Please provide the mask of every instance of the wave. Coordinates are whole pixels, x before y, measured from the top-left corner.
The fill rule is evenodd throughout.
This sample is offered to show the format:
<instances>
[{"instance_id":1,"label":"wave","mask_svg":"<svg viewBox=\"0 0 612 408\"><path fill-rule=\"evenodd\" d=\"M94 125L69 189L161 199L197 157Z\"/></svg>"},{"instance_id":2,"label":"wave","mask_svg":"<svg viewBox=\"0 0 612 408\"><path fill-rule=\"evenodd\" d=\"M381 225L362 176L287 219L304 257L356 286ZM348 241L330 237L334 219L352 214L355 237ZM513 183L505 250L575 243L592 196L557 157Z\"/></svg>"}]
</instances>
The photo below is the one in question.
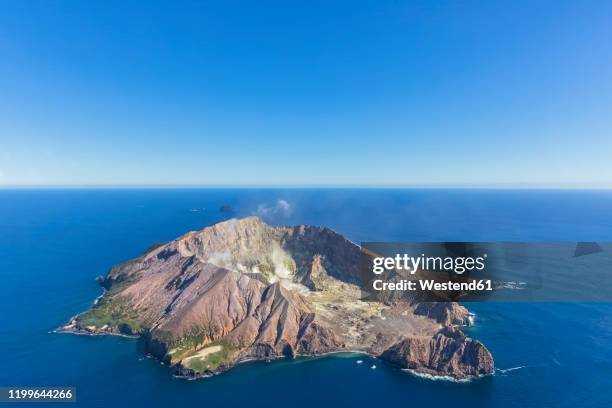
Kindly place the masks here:
<instances>
[{"instance_id":1,"label":"wave","mask_svg":"<svg viewBox=\"0 0 612 408\"><path fill-rule=\"evenodd\" d=\"M470 378L459 379L449 376L439 376L423 373L417 372L411 369L401 369L401 371L408 373L416 377L437 381L445 381L459 383L468 383L480 377L468 377Z\"/></svg>"},{"instance_id":2,"label":"wave","mask_svg":"<svg viewBox=\"0 0 612 408\"><path fill-rule=\"evenodd\" d=\"M497 368L496 371L501 373L504 374L509 372L518 370L527 367L525 366L516 366L518 367L514 367L505 369L501 369Z\"/></svg>"}]
</instances>

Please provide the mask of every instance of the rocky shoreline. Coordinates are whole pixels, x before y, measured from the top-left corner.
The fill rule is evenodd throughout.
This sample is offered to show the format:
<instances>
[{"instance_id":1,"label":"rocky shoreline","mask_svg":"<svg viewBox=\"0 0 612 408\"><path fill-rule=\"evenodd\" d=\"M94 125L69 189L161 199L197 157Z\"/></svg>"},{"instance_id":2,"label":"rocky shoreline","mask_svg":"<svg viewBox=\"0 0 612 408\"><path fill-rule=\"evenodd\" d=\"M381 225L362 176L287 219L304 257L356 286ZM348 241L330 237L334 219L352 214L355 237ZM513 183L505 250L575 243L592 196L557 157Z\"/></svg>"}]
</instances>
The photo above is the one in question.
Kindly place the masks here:
<instances>
[{"instance_id":1,"label":"rocky shoreline","mask_svg":"<svg viewBox=\"0 0 612 408\"><path fill-rule=\"evenodd\" d=\"M360 350L341 350L315 354L298 354L292 357L284 356L250 357L235 361L229 366L221 367L217 370L198 373L179 364L169 365L164 353L151 352L150 344L145 341L145 350L147 350L147 356L157 359L160 363L170 366L171 373L174 377L189 380L193 380L207 378L224 373L239 365L250 362L272 362L292 358L317 358L342 354L358 354L378 359L393 366L422 378L435 380L440 379L451 381L465 382L492 375L486 368L490 366L493 371L493 361L485 353L484 357L487 361L483 367L473 367L469 372L452 375L439 374L444 370L430 368L423 364L422 355L412 360L408 357L410 353L399 353L391 349L381 355L377 355ZM74 328L68 328L64 326L52 331L56 333L71 334L85 336L114 336L140 340L144 339L143 335L126 334L113 331L95 332ZM467 339L468 343L475 340ZM420 367L417 362L421 363Z\"/></svg>"}]
</instances>

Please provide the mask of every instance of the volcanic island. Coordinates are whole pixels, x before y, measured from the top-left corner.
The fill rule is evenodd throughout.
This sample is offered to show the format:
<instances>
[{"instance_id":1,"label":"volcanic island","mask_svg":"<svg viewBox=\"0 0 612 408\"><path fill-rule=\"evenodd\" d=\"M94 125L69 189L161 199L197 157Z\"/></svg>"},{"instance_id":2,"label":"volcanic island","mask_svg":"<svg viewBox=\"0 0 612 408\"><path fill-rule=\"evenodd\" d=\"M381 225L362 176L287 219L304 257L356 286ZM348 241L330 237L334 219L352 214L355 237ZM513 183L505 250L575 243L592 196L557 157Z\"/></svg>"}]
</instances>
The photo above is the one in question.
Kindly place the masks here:
<instances>
[{"instance_id":1,"label":"volcanic island","mask_svg":"<svg viewBox=\"0 0 612 408\"><path fill-rule=\"evenodd\" d=\"M175 376L190 378L206 377L226 371L240 363L251 360L269 360L345 352L365 353L419 375L465 380L490 375L494 370L493 356L482 343L465 335L460 328L471 324L472 316L465 307L455 302L426 302L401 299L363 300L360 285L360 246L328 228L304 225L272 228L256 216L225 221L185 235L149 250L141 256L114 267L99 282L105 291L91 309L74 317L57 331L81 334L131 336L140 338L147 353L170 367Z\"/></svg>"}]
</instances>

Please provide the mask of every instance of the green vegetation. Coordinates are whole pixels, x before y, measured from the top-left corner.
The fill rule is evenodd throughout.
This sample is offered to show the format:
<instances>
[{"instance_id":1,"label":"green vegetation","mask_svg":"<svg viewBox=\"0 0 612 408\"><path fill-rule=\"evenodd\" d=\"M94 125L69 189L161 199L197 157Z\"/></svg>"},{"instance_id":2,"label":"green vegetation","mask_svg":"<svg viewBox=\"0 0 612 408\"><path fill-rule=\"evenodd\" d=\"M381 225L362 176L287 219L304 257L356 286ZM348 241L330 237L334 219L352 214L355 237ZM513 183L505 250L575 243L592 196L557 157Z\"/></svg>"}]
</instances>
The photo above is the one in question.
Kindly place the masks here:
<instances>
[{"instance_id":1,"label":"green vegetation","mask_svg":"<svg viewBox=\"0 0 612 408\"><path fill-rule=\"evenodd\" d=\"M93 326L98 329L106 325L113 327L119 327L122 331L135 333L144 328L144 324L138 312L128 306L127 301L123 298L107 298L105 295L95 307L78 318L79 326L85 328L89 326Z\"/></svg>"},{"instance_id":2,"label":"green vegetation","mask_svg":"<svg viewBox=\"0 0 612 408\"><path fill-rule=\"evenodd\" d=\"M203 357L193 357L185 361L185 366L193 370L198 373L201 373L207 371L213 371L225 363L230 361L236 349L229 343L222 340L223 341L216 342L206 345L205 349L215 347L221 347L220 351L213 352Z\"/></svg>"},{"instance_id":3,"label":"green vegetation","mask_svg":"<svg viewBox=\"0 0 612 408\"><path fill-rule=\"evenodd\" d=\"M209 330L201 327L193 327L186 336L178 340L176 339L172 340L172 336L171 333L163 332L165 333L156 332L155 337L167 344L169 349L168 354L174 362L178 361L193 354L198 350L202 348L205 343L210 340L212 336Z\"/></svg>"},{"instance_id":4,"label":"green vegetation","mask_svg":"<svg viewBox=\"0 0 612 408\"><path fill-rule=\"evenodd\" d=\"M172 361L179 361L184 358L195 352L200 345L204 343L204 337L200 340L195 336L190 336L183 340L178 344L172 346L168 352L170 356Z\"/></svg>"},{"instance_id":5,"label":"green vegetation","mask_svg":"<svg viewBox=\"0 0 612 408\"><path fill-rule=\"evenodd\" d=\"M181 361L184 366L200 373L207 371L213 371L223 364L230 361L236 350L232 344L224 340L217 341L206 344L206 340L210 338L206 332L201 330L199 331L194 329L194 334L189 335L178 341L170 342L168 354L170 356L170 360L173 364ZM217 348L220 350L206 354L207 350L211 351ZM202 353L205 355L198 356Z\"/></svg>"}]
</instances>

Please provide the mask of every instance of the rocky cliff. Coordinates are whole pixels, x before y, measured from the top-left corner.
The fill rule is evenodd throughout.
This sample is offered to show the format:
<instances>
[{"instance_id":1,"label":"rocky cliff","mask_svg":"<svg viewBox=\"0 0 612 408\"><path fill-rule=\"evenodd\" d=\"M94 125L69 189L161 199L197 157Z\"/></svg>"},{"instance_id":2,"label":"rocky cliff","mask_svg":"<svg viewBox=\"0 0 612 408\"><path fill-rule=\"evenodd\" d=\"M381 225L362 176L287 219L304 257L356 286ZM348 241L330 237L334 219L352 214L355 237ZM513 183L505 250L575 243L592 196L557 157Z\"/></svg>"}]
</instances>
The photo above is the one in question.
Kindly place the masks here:
<instances>
[{"instance_id":1,"label":"rocky cliff","mask_svg":"<svg viewBox=\"0 0 612 408\"><path fill-rule=\"evenodd\" d=\"M491 353L478 341L466 337L459 329L452 327L445 327L430 338L406 338L399 342L382 353L382 358L403 368L413 370L414 372L436 376L445 376L460 379L490 374L495 369Z\"/></svg>"},{"instance_id":2,"label":"rocky cliff","mask_svg":"<svg viewBox=\"0 0 612 408\"><path fill-rule=\"evenodd\" d=\"M81 333L138 335L143 339L149 352L173 367L175 373L185 376L201 376L221 372L246 359L271 359L351 350L373 354L416 372L464 378L493 373L493 359L487 349L480 343L467 337L453 325L469 323L470 315L465 308L454 303L363 302L360 297L359 282L360 248L328 228L305 226L273 228L254 217L220 223L196 232L190 232L135 259L115 267L100 281L106 292L92 309L74 318L61 330Z\"/></svg>"}]
</instances>

